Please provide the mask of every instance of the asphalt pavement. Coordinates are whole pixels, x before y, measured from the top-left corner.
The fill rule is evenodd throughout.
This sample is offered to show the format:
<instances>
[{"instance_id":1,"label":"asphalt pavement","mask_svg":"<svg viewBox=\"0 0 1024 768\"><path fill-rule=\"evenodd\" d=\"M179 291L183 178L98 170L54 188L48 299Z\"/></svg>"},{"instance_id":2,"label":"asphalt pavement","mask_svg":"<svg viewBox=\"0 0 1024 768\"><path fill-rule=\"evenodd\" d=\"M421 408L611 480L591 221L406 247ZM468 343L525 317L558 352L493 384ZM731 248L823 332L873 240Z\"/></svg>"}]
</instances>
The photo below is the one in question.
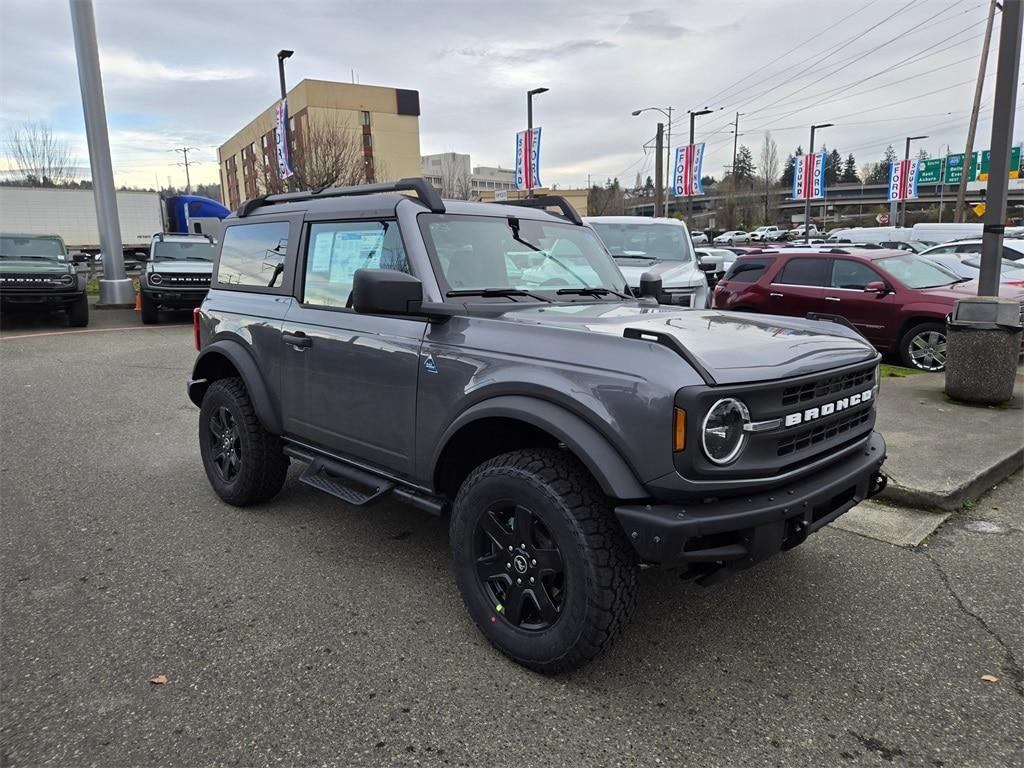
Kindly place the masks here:
<instances>
[{"instance_id":1,"label":"asphalt pavement","mask_svg":"<svg viewBox=\"0 0 1024 768\"><path fill-rule=\"evenodd\" d=\"M196 437L197 410L185 397L184 382L195 354L188 324L141 327L136 313L97 310L85 334L37 322L5 323L0 339L0 683L0 764L7 766L417 765L926 766L1010 766L1022 759L1024 627L1021 612L1024 486L1019 473L914 548L899 547L836 528L824 529L798 548L708 589L666 571L644 571L638 612L615 649L582 671L549 679L507 662L482 639L464 611L449 569L445 522L393 502L365 510L350 508L298 483L296 467L279 497L246 511L225 505L211 492L201 468Z\"/></svg>"}]
</instances>

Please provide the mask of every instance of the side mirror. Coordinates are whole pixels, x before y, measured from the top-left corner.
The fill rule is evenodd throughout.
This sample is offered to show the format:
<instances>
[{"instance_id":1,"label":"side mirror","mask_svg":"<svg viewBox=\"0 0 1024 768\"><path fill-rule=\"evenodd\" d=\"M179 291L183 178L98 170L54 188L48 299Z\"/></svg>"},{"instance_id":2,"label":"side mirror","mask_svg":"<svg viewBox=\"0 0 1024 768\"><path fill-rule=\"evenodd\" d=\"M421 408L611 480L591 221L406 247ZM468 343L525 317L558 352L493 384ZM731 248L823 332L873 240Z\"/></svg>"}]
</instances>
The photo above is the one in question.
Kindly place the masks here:
<instances>
[{"instance_id":1,"label":"side mirror","mask_svg":"<svg viewBox=\"0 0 1024 768\"><path fill-rule=\"evenodd\" d=\"M639 296L655 298L660 304L662 297L662 280L660 276L651 272L646 272L641 275L639 287Z\"/></svg>"},{"instance_id":2,"label":"side mirror","mask_svg":"<svg viewBox=\"0 0 1024 768\"><path fill-rule=\"evenodd\" d=\"M883 294L888 293L888 288L883 281L873 281L866 284L863 289L865 293L872 293Z\"/></svg>"},{"instance_id":3,"label":"side mirror","mask_svg":"<svg viewBox=\"0 0 1024 768\"><path fill-rule=\"evenodd\" d=\"M718 256L701 256L698 261L698 268L705 273L712 273L724 271L724 260Z\"/></svg>"},{"instance_id":4,"label":"side mirror","mask_svg":"<svg viewBox=\"0 0 1024 768\"><path fill-rule=\"evenodd\" d=\"M352 292L353 307L357 313L392 315L406 315L419 313L423 300L422 282L410 274L393 270L371 269L364 269L355 270Z\"/></svg>"}]
</instances>

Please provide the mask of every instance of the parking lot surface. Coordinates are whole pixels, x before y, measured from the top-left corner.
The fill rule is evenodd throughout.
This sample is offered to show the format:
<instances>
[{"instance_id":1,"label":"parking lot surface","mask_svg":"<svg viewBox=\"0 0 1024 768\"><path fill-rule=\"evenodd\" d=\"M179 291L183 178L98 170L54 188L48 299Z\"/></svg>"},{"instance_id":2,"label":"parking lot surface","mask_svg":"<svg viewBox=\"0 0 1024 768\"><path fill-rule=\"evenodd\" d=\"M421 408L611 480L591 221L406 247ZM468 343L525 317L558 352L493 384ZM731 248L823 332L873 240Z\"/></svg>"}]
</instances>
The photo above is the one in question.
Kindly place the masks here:
<instances>
[{"instance_id":1,"label":"parking lot surface","mask_svg":"<svg viewBox=\"0 0 1024 768\"><path fill-rule=\"evenodd\" d=\"M0 764L13 766L244 765L394 765L1009 766L1021 759L1024 643L1020 605L1024 519L1020 474L912 550L831 528L814 535L805 545L711 588L701 588L669 572L644 571L638 612L618 645L606 656L577 673L548 679L518 667L489 648L464 611L449 569L445 522L398 504L352 509L297 482L297 467L279 497L257 509L235 509L220 502L206 483L196 441L197 410L185 397L184 382L194 358L190 326L179 323L129 331L103 330L139 324L133 313L96 312L88 333L48 334L45 324L5 326L0 343L0 538L2 701Z\"/></svg>"}]
</instances>

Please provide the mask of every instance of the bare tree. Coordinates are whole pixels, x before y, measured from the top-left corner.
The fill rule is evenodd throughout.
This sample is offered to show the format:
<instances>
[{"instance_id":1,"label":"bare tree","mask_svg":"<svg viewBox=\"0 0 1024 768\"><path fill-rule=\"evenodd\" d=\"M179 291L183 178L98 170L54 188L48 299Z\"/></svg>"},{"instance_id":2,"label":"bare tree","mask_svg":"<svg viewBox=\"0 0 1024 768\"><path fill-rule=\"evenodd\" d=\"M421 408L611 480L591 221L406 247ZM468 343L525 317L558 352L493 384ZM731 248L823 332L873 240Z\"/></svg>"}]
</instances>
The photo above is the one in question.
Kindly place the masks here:
<instances>
[{"instance_id":1,"label":"bare tree","mask_svg":"<svg viewBox=\"0 0 1024 768\"><path fill-rule=\"evenodd\" d=\"M771 222L770 215L771 190L776 184L781 171L777 145L770 133L766 132L762 144L758 164L758 170L761 177L764 193L763 204L764 224Z\"/></svg>"},{"instance_id":2,"label":"bare tree","mask_svg":"<svg viewBox=\"0 0 1024 768\"><path fill-rule=\"evenodd\" d=\"M347 127L336 119L303 120L291 134L295 139L295 146L290 156L296 189L304 190L338 186L349 186L367 183L369 175L369 162L363 151L362 136L358 129ZM286 191L286 182L279 178L276 157L271 146L269 153L269 159L266 165L257 164L256 184L262 193L275 193ZM379 162L374 170L375 175L384 175L385 171Z\"/></svg>"},{"instance_id":3,"label":"bare tree","mask_svg":"<svg viewBox=\"0 0 1024 768\"><path fill-rule=\"evenodd\" d=\"M10 128L8 134L9 156L26 183L31 185L50 186L63 185L73 181L77 174L69 143L55 135L50 124L33 121L25 121L21 125Z\"/></svg>"},{"instance_id":4,"label":"bare tree","mask_svg":"<svg viewBox=\"0 0 1024 768\"><path fill-rule=\"evenodd\" d=\"M472 192L472 184L468 156L460 156L453 152L445 152L442 157L441 164L441 188L440 193L442 197L450 199L459 199L468 200Z\"/></svg>"}]
</instances>

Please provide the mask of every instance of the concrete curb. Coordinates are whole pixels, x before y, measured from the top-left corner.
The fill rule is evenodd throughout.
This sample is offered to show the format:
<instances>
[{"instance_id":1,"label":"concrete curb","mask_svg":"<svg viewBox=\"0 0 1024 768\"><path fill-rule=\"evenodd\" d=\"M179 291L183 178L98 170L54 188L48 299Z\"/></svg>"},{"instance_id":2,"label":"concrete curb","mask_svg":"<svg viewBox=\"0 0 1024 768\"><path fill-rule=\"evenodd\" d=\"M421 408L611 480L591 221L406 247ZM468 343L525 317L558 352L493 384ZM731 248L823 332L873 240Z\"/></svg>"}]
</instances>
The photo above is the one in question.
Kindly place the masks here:
<instances>
[{"instance_id":1,"label":"concrete curb","mask_svg":"<svg viewBox=\"0 0 1024 768\"><path fill-rule=\"evenodd\" d=\"M877 498L899 504L925 510L956 511L966 503L977 499L993 487L1024 467L1024 447L1006 456L970 479L943 492L930 491L902 486L891 478L886 490Z\"/></svg>"}]
</instances>

